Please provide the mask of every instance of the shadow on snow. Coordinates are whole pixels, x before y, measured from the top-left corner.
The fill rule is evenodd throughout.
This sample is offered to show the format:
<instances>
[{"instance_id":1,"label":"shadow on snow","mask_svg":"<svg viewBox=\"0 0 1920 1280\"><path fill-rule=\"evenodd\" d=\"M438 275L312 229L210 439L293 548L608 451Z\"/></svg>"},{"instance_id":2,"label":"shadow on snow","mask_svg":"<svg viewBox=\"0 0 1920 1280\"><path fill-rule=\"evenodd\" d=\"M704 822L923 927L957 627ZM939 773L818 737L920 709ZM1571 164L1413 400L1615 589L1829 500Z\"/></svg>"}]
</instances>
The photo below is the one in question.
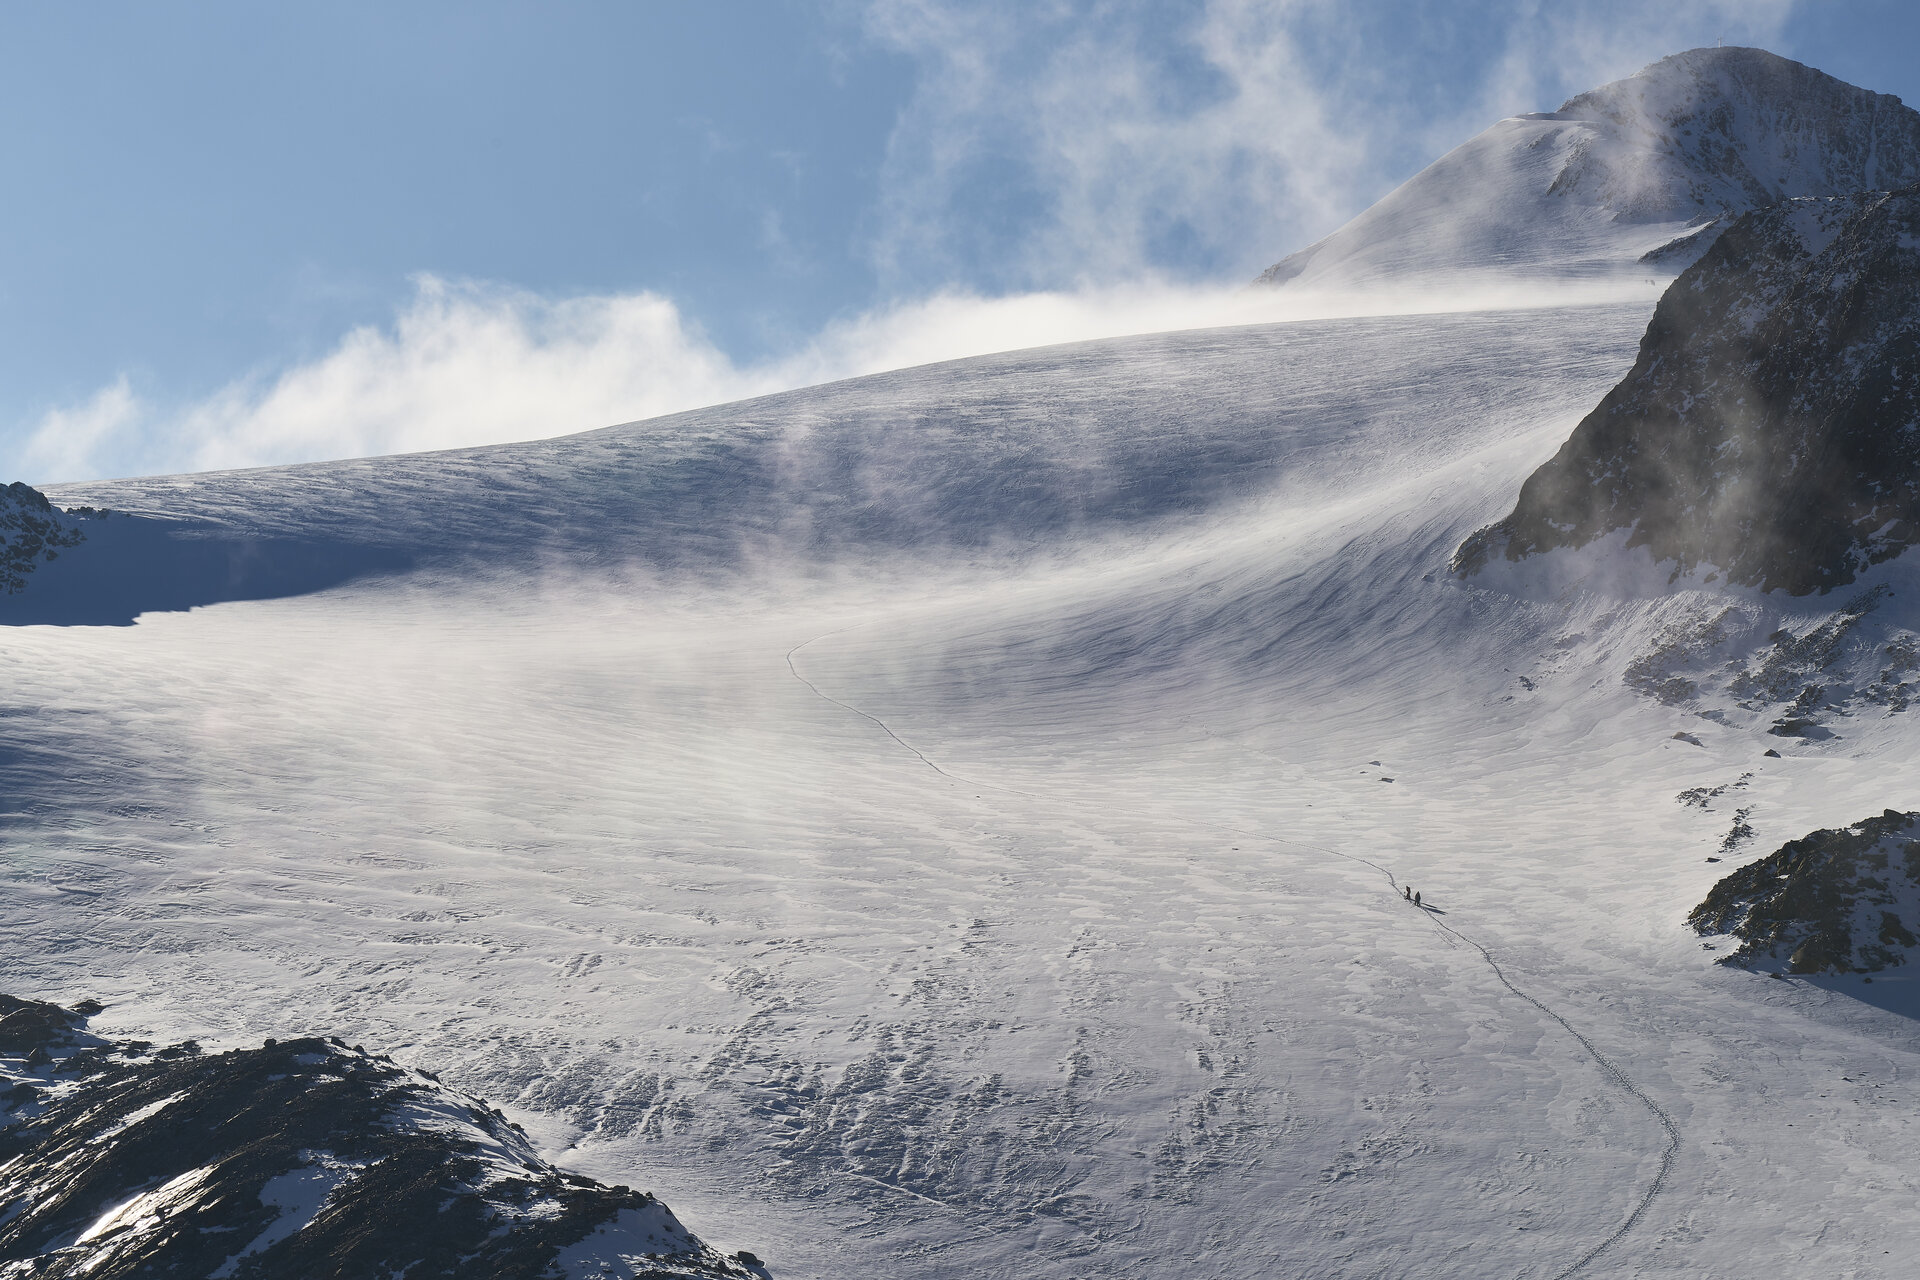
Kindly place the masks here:
<instances>
[{"instance_id":1,"label":"shadow on snow","mask_svg":"<svg viewBox=\"0 0 1920 1280\"><path fill-rule=\"evenodd\" d=\"M209 522L180 521L118 514L85 522L87 541L38 566L20 593L0 597L0 625L125 626L147 611L178 611L228 601L268 599L312 593L363 577L402 571L412 566L412 557L396 549L328 539L281 539L251 535Z\"/></svg>"}]
</instances>

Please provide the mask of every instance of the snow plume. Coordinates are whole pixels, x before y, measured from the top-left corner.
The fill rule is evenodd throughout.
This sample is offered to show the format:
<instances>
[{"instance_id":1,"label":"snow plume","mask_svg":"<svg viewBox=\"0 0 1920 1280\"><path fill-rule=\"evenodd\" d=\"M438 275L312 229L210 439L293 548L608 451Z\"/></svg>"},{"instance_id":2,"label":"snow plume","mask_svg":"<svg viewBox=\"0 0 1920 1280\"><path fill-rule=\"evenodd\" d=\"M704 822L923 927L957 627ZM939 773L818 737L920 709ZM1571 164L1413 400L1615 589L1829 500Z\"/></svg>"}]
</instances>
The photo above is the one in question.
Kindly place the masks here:
<instances>
[{"instance_id":1,"label":"snow plume","mask_svg":"<svg viewBox=\"0 0 1920 1280\"><path fill-rule=\"evenodd\" d=\"M44 478L57 478L90 473L96 459L118 449L124 439L142 423L142 407L124 375L79 404L47 411L15 454L15 469L21 474Z\"/></svg>"},{"instance_id":2,"label":"snow plume","mask_svg":"<svg viewBox=\"0 0 1920 1280\"><path fill-rule=\"evenodd\" d=\"M966 270L1000 290L1055 288L1162 272L1178 279L1246 277L1331 231L1434 158L1506 115L1542 110L1684 48L1717 42L1777 43L1793 0L1625 0L1596 9L1526 0L1487 0L1441 7L1380 0L1191 0L1149 7L1082 0L870 0L868 28L918 63L917 92L895 128L884 181L885 212L875 254L884 274L907 289Z\"/></svg>"},{"instance_id":3,"label":"snow plume","mask_svg":"<svg viewBox=\"0 0 1920 1280\"><path fill-rule=\"evenodd\" d=\"M1408 281L1378 293L1131 284L990 298L953 291L877 309L830 325L801 348L780 358L745 366L731 360L662 296L646 293L555 300L496 286L424 278L390 325L355 328L324 356L273 376L236 382L195 404L171 407L143 400L122 377L77 405L51 410L34 428L15 465L28 482L42 483L367 456L550 437L844 378L1002 351L1142 333L1336 317L1516 308L1655 297L1652 285L1637 281L1586 286L1490 279L1482 287L1457 279L1430 291Z\"/></svg>"},{"instance_id":4,"label":"snow plume","mask_svg":"<svg viewBox=\"0 0 1920 1280\"><path fill-rule=\"evenodd\" d=\"M1250 274L1271 248L1341 221L1368 172L1370 139L1333 114L1339 105L1325 89L1326 66L1310 67L1298 28L1331 16L1336 6L1315 0L1212 0L1204 5L1128 8L1086 0L1060 0L1041 6L1016 1L878 0L869 7L870 29L919 63L918 91L895 128L886 174L884 228L876 247L882 270L910 282L984 259L988 249L1001 258L996 284L1015 290L1135 276L1158 266L1190 275Z\"/></svg>"},{"instance_id":5,"label":"snow plume","mask_svg":"<svg viewBox=\"0 0 1920 1280\"><path fill-rule=\"evenodd\" d=\"M1667 55L1719 43L1763 47L1792 56L1778 47L1797 0L1627 0L1603 8L1549 3L1544 0L1511 0L1496 7L1506 11L1505 40L1483 73L1479 94L1458 104L1458 112L1433 119L1423 138L1429 146L1442 151L1494 119L1525 112L1551 110L1570 97L1627 76Z\"/></svg>"},{"instance_id":6,"label":"snow plume","mask_svg":"<svg viewBox=\"0 0 1920 1280\"><path fill-rule=\"evenodd\" d=\"M866 312L841 318L774 358L743 365L708 339L667 296L649 292L554 299L499 285L423 278L389 324L355 328L320 359L239 379L193 405L153 403L123 377L78 403L54 408L14 440L17 476L35 483L410 451L557 435L885 369L1029 346L1143 332L1327 315L1457 309L1471 304L1457 285L1449 296L1248 299L1237 289L1270 264L1328 232L1433 158L1507 112L1541 109L1689 44L1776 38L1791 0L1621 0L1604 21L1535 0L1487 0L1451 8L1326 0L1183 0L1151 7L1092 0L858 0L866 31L916 64L916 89L892 132L871 243L887 292ZM1523 305L1528 291L1510 283L1479 297L1478 305ZM1480 91L1462 96L1440 63L1471 66Z\"/></svg>"}]
</instances>

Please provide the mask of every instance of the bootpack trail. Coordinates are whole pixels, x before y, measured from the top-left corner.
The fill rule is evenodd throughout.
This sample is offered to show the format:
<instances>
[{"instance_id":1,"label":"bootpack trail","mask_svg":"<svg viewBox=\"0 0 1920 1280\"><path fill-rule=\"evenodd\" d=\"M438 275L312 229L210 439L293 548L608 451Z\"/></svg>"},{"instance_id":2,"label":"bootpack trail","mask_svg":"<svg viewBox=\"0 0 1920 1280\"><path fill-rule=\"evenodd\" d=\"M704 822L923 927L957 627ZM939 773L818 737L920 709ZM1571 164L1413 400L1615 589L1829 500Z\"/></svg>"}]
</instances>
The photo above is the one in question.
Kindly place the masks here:
<instances>
[{"instance_id":1,"label":"bootpack trail","mask_svg":"<svg viewBox=\"0 0 1920 1280\"><path fill-rule=\"evenodd\" d=\"M1477 953L1504 990L1532 1007L1568 1034L1599 1069L1607 1082L1635 1099L1659 1124L1666 1138L1657 1170L1621 1223L1611 1233L1552 1275L1551 1280L1567 1280L1584 1272L1637 1226L1669 1180L1681 1143L1680 1131L1672 1116L1621 1067L1557 1010L1513 981L1485 945L1439 918L1432 908L1404 903L1421 914L1451 946L1463 944ZM900 735L884 719L827 693L799 670L795 655L818 641L857 628L858 624L817 635L787 650L783 658L790 674L815 696L878 727L889 740L948 781L1036 800L1043 798L1021 790L952 773ZM1389 865L1325 846L1251 830L1188 819L1200 826L1246 838L1310 851L1371 869L1383 878L1396 901L1401 899L1401 883Z\"/></svg>"}]
</instances>

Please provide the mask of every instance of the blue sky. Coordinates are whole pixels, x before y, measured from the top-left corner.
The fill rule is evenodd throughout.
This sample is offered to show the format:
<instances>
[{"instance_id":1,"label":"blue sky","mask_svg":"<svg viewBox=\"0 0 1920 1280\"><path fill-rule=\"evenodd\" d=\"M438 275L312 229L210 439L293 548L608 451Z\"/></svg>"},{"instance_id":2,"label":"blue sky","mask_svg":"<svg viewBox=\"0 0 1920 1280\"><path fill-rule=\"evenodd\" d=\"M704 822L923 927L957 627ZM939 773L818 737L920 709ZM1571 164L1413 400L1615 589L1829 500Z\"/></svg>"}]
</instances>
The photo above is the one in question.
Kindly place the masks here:
<instances>
[{"instance_id":1,"label":"blue sky","mask_svg":"<svg viewBox=\"0 0 1920 1280\"><path fill-rule=\"evenodd\" d=\"M1049 329L1067 299L1135 285L1235 284L1337 225L1440 153L1506 113L1543 108L1670 52L1715 40L1759 44L1872 88L1920 101L1920 17L1897 3L1404 3L1315 0L1023 0L709 0L705 3L138 4L109 2L0 9L0 149L11 195L0 214L0 442L31 481L325 456L552 434L842 373L994 346L996 337L1079 336L1087 319ZM1041 292L1055 308L1011 305Z\"/></svg>"}]
</instances>

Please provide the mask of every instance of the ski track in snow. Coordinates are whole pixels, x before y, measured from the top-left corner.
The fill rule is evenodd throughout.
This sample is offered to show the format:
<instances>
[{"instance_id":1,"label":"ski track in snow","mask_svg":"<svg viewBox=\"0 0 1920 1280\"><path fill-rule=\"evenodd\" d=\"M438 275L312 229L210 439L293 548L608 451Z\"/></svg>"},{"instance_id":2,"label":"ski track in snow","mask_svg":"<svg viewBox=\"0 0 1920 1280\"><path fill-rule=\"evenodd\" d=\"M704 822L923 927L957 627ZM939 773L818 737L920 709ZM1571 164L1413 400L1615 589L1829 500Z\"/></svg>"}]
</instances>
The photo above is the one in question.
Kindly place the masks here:
<instances>
[{"instance_id":1,"label":"ski track in snow","mask_svg":"<svg viewBox=\"0 0 1920 1280\"><path fill-rule=\"evenodd\" d=\"M1029 794L999 785L979 782L954 773L944 768L899 736L885 721L826 693L799 672L794 661L795 655L802 649L828 636L842 633L837 631L814 637L788 650L784 656L787 668L794 678L820 698L874 724L890 739L934 772L952 781L974 786L986 787L1032 798Z\"/></svg>"},{"instance_id":2,"label":"ski track in snow","mask_svg":"<svg viewBox=\"0 0 1920 1280\"><path fill-rule=\"evenodd\" d=\"M1415 906L1436 928L1475 949L1504 988L1559 1025L1601 1069L1609 1081L1638 1100L1661 1125L1667 1139L1656 1174L1623 1222L1610 1234L1553 1276L1553 1280L1565 1280L1583 1271L1635 1227L1666 1183L1681 1143L1680 1132L1672 1117L1563 1015L1515 983L1483 944L1443 921L1425 906ZM903 738L882 719L824 691L799 671L793 659L800 650L849 628L818 635L786 651L785 661L794 678L823 700L874 723L893 742L945 778L1037 799L1030 793L954 775ZM1399 891L1401 884L1389 866L1327 847L1229 827L1216 828L1241 836L1313 851L1368 867L1384 876L1391 890ZM929 1198L858 1174L850 1175L924 1200ZM950 1210L942 1201L928 1200Z\"/></svg>"},{"instance_id":3,"label":"ski track in snow","mask_svg":"<svg viewBox=\"0 0 1920 1280\"><path fill-rule=\"evenodd\" d=\"M1474 947L1487 962L1503 986L1556 1022L1579 1043L1615 1084L1633 1096L1650 1111L1665 1131L1667 1142L1661 1154L1658 1172L1623 1223L1612 1233L1555 1276L1555 1280L1563 1280L1580 1272L1631 1231L1666 1184L1681 1142L1680 1132L1670 1115L1585 1036L1556 1011L1512 982L1484 945L1441 922L1441 927Z\"/></svg>"}]
</instances>

